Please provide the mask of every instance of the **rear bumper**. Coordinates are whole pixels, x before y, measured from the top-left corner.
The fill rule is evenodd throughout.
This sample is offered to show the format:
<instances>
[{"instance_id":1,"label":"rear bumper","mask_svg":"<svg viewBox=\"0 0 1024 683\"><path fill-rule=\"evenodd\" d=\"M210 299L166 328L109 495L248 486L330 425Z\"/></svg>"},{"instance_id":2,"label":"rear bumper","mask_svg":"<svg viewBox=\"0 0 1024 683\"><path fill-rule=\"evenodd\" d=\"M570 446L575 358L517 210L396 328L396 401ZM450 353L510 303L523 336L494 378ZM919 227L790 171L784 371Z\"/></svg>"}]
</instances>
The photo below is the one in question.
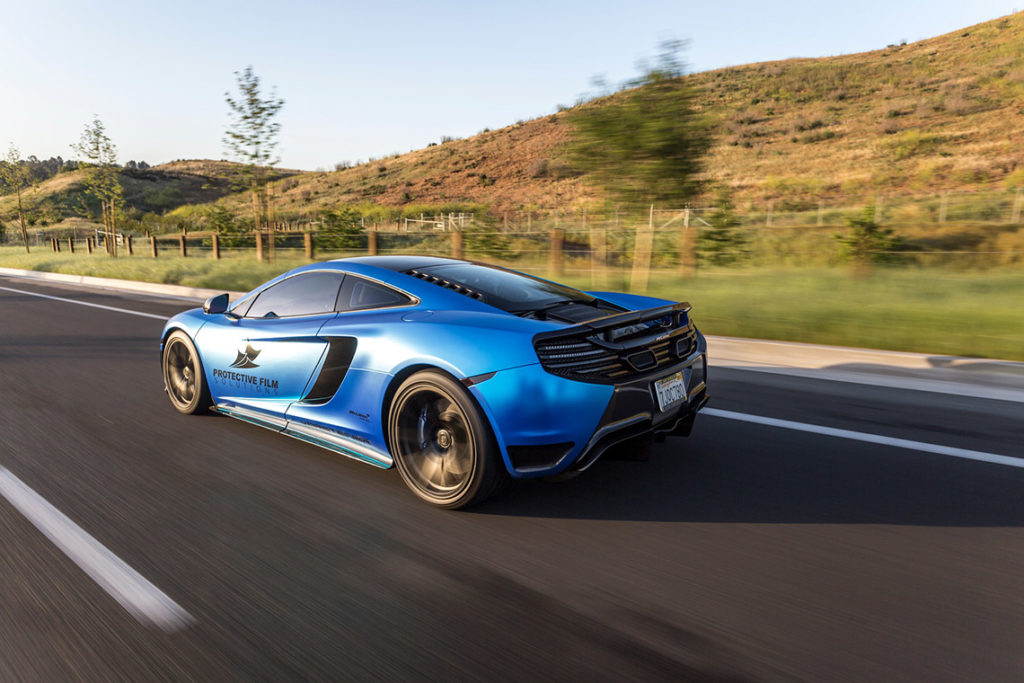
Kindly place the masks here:
<instances>
[{"instance_id":1,"label":"rear bumper","mask_svg":"<svg viewBox=\"0 0 1024 683\"><path fill-rule=\"evenodd\" d=\"M673 411L660 412L651 379L645 379L617 386L605 412L592 436L583 449L566 469L572 471L582 471L588 468L602 456L610 447L627 440L647 435L669 434L688 435L695 417L708 401L708 396L705 373L707 356L699 352L666 372L665 376L681 371L688 371L691 382L687 392L687 400ZM701 370L699 375L694 369L698 364Z\"/></svg>"},{"instance_id":2,"label":"rear bumper","mask_svg":"<svg viewBox=\"0 0 1024 683\"><path fill-rule=\"evenodd\" d=\"M508 472L515 478L548 477L572 470L580 471L590 466L611 446L638 436L676 433L686 436L696 414L707 401L706 372L706 346L702 341L699 350L669 367L663 367L656 374L617 385L587 383L554 376L542 369L539 364L502 371L470 388L494 428L494 434ZM653 386L655 381L681 371L688 380L686 401L666 412L660 411Z\"/></svg>"}]
</instances>

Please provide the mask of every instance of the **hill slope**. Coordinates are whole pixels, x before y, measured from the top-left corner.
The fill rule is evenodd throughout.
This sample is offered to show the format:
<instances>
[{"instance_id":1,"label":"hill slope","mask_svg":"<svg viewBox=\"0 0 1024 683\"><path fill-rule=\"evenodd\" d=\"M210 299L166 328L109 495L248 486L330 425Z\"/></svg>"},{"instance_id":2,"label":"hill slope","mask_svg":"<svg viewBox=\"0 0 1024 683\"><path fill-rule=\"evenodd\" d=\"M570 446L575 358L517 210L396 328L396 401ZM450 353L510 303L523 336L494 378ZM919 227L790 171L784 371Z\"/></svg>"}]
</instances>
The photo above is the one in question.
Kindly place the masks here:
<instances>
[{"instance_id":1,"label":"hill slope","mask_svg":"<svg viewBox=\"0 0 1024 683\"><path fill-rule=\"evenodd\" d=\"M210 203L237 191L240 165L231 162L204 160L181 160L144 169L124 169L119 172L126 207L144 213L162 213L183 206ZM23 195L23 201L34 221L42 223L55 223L66 217L80 214L83 203L91 204L95 202L85 194L85 170L77 170L61 173L27 189ZM11 218L16 206L16 198L12 195L0 197L0 216ZM283 178L300 172L293 170L275 169L275 177Z\"/></svg>"},{"instance_id":2,"label":"hill slope","mask_svg":"<svg viewBox=\"0 0 1024 683\"><path fill-rule=\"evenodd\" d=\"M717 140L706 165L709 182L731 185L740 200L859 200L883 192L890 195L928 195L943 190L980 190L1003 184L1024 184L1024 12L934 38L864 53L816 59L795 59L732 67L686 76L704 92L705 110L718 121ZM300 211L335 204L369 202L397 206L410 202L436 203L456 201L487 203L499 210L529 207L565 209L594 197L594 192L556 160L570 132L561 113L540 118L336 172L301 175L282 182L277 192L283 210Z\"/></svg>"}]
</instances>

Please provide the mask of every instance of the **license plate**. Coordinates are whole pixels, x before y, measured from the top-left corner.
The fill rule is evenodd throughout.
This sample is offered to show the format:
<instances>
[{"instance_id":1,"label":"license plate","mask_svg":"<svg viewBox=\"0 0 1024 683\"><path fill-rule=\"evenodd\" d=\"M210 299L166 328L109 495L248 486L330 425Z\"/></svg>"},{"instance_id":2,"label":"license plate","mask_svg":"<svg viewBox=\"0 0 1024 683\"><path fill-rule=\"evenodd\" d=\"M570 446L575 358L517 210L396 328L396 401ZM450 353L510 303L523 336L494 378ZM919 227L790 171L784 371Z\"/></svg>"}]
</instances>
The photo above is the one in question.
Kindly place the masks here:
<instances>
[{"instance_id":1,"label":"license plate","mask_svg":"<svg viewBox=\"0 0 1024 683\"><path fill-rule=\"evenodd\" d=\"M660 411L664 412L685 401L687 391L686 382L684 381L683 372L678 372L670 376L656 381L654 386L658 401Z\"/></svg>"}]
</instances>

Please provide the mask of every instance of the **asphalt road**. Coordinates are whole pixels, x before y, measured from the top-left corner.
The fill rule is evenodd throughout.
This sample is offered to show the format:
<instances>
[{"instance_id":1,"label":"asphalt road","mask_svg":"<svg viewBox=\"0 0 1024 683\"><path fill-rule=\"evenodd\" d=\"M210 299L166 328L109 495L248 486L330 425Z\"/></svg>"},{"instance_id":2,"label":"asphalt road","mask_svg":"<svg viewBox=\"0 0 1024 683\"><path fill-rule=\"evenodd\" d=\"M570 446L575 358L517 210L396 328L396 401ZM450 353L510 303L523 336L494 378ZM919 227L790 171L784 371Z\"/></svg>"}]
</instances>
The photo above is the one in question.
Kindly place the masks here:
<instances>
[{"instance_id":1,"label":"asphalt road","mask_svg":"<svg viewBox=\"0 0 1024 683\"><path fill-rule=\"evenodd\" d=\"M162 392L157 349L160 320L0 290L0 464L191 614L192 624L171 633L138 621L10 504L0 497L0 680L130 679L419 679L859 681L1021 680L1024 672L1024 469L708 416L699 421L690 439L668 439L647 463L607 461L568 483L524 483L472 512L438 512L416 501L397 476L226 417L186 417L173 412ZM710 387L715 408L1024 458L1024 404L713 368ZM176 301L0 279L1 286L167 316L187 306Z\"/></svg>"}]
</instances>

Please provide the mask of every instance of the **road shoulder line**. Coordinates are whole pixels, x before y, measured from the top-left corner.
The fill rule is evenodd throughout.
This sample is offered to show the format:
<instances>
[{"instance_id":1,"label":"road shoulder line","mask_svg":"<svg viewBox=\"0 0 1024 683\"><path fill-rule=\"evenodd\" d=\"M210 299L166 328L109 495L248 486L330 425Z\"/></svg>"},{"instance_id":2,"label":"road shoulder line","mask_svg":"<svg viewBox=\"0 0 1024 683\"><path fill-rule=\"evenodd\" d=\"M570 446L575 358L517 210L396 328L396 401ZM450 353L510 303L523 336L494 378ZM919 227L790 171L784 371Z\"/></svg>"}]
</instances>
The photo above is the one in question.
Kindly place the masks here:
<instances>
[{"instance_id":1,"label":"road shoulder line","mask_svg":"<svg viewBox=\"0 0 1024 683\"><path fill-rule=\"evenodd\" d=\"M175 602L37 493L4 468L0 466L0 494L101 587L139 621L167 632L176 632L194 623L193 618Z\"/></svg>"},{"instance_id":2,"label":"road shoulder line","mask_svg":"<svg viewBox=\"0 0 1024 683\"><path fill-rule=\"evenodd\" d=\"M0 286L0 290L59 301L95 308L166 321L168 316L161 315L127 309L62 297L8 287Z\"/></svg>"},{"instance_id":3,"label":"road shoulder line","mask_svg":"<svg viewBox=\"0 0 1024 683\"><path fill-rule=\"evenodd\" d=\"M905 439L849 430L742 413L712 408L706 408L701 411L701 415L721 418L791 430L818 434L833 437L870 443L964 459L1019 468L1024 468L1024 458L996 454Z\"/></svg>"}]
</instances>

